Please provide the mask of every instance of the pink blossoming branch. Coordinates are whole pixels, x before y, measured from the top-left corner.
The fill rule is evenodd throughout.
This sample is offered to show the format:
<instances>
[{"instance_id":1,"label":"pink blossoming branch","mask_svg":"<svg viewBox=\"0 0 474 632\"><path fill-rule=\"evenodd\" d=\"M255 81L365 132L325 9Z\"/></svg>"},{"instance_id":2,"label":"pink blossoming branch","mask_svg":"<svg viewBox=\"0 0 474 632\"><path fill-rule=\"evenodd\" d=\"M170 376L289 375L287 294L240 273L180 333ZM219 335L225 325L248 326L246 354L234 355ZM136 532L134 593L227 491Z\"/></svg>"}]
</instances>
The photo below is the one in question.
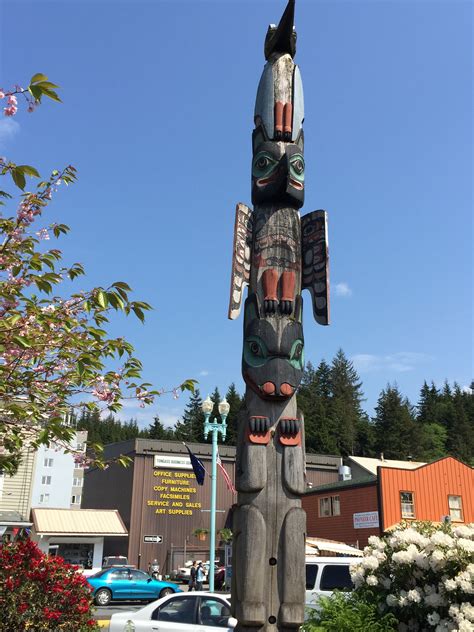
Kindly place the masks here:
<instances>
[{"instance_id":1,"label":"pink blossoming branch","mask_svg":"<svg viewBox=\"0 0 474 632\"><path fill-rule=\"evenodd\" d=\"M0 101L6 99L6 105L3 109L5 116L12 117L16 115L18 110L18 96L24 99L26 103L28 112L32 113L40 103L43 95L53 100L60 102L61 100L55 90L60 87L49 81L47 76L41 73L37 73L31 78L29 86L26 89L16 84L12 90L4 90L0 87Z\"/></svg>"},{"instance_id":2,"label":"pink blossoming branch","mask_svg":"<svg viewBox=\"0 0 474 632\"><path fill-rule=\"evenodd\" d=\"M130 300L131 288L126 282L118 281L105 288L99 287L74 293L68 298L53 294L54 289L62 282L85 274L80 262L69 266L61 265L62 252L54 248L44 251L39 244L67 233L69 228L64 224L36 227L61 184L69 185L76 181L76 170L70 165L60 171L55 169L47 180L42 180L37 170L29 165L18 165L2 157L0 161L0 175L11 177L14 185L22 191L15 216L0 218L0 468L13 472L25 446L35 447L52 442L74 452L70 447L75 432L64 420L73 407L115 412L121 409L123 399L135 399L141 406L150 405L166 391L153 389L151 384L141 381L142 364L134 355L133 346L122 337L109 338L106 329L111 312L133 313L142 323L150 306L147 302ZM39 90L51 98L52 84L45 85L45 75L34 75L28 90L37 101L40 96ZM94 446L87 455L79 454L78 458L89 464L105 465L100 446ZM176 398L183 390L194 390L195 380L187 380L171 391ZM39 179L35 191L25 191L27 178ZM0 204L4 205L12 196L0 190ZM119 360L121 368L106 370ZM27 92L18 87L17 94Z\"/></svg>"}]
</instances>

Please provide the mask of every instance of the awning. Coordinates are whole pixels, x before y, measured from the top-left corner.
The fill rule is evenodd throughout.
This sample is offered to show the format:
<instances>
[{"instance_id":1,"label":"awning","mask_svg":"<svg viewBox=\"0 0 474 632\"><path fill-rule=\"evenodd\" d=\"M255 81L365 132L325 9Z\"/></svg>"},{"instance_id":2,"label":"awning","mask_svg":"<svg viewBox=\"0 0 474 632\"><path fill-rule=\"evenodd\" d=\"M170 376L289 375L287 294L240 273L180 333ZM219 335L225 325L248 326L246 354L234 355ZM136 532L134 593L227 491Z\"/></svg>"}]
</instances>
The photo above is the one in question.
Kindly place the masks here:
<instances>
[{"instance_id":1,"label":"awning","mask_svg":"<svg viewBox=\"0 0 474 632\"><path fill-rule=\"evenodd\" d=\"M363 551L341 542L319 538L314 538L308 537L306 540L306 555L324 555L328 553L332 555L357 556L363 556Z\"/></svg>"},{"instance_id":2,"label":"awning","mask_svg":"<svg viewBox=\"0 0 474 632\"><path fill-rule=\"evenodd\" d=\"M19 512L13 511L0 511L0 526L8 527L21 528L28 528L32 526L31 522L24 519L24 518Z\"/></svg>"},{"instance_id":3,"label":"awning","mask_svg":"<svg viewBox=\"0 0 474 632\"><path fill-rule=\"evenodd\" d=\"M34 508L32 512L33 528L38 535L48 535L63 536L67 535L82 536L127 536L128 532L117 510L79 509Z\"/></svg>"}]
</instances>

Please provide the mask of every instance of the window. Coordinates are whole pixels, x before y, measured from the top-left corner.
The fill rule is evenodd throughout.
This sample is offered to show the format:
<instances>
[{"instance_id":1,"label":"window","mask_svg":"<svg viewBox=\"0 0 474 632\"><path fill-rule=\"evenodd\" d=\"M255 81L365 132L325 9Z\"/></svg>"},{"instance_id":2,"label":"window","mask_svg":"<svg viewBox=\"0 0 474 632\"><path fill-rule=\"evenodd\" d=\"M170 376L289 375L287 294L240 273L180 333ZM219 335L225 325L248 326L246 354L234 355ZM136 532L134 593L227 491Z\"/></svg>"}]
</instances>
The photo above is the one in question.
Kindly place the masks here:
<instances>
[{"instance_id":1,"label":"window","mask_svg":"<svg viewBox=\"0 0 474 632\"><path fill-rule=\"evenodd\" d=\"M151 618L152 620L165 621L183 624L195 624L195 611L197 603L197 598L194 596L176 597L169 600L161 607L156 609L153 613Z\"/></svg>"},{"instance_id":2,"label":"window","mask_svg":"<svg viewBox=\"0 0 474 632\"><path fill-rule=\"evenodd\" d=\"M47 475L43 476L42 477L42 481L41 481L43 485L50 485L51 483L51 476L45 476Z\"/></svg>"},{"instance_id":3,"label":"window","mask_svg":"<svg viewBox=\"0 0 474 632\"><path fill-rule=\"evenodd\" d=\"M315 564L306 564L306 590L314 590L318 571L318 566Z\"/></svg>"},{"instance_id":4,"label":"window","mask_svg":"<svg viewBox=\"0 0 474 632\"><path fill-rule=\"evenodd\" d=\"M43 493L45 494L40 494L40 497L39 501L41 504L45 504L49 502L50 494L48 493Z\"/></svg>"},{"instance_id":5,"label":"window","mask_svg":"<svg viewBox=\"0 0 474 632\"><path fill-rule=\"evenodd\" d=\"M198 619L198 623L207 626L228 628L228 620L230 616L230 610L229 606L220 600L213 598L205 598L201 598Z\"/></svg>"},{"instance_id":6,"label":"window","mask_svg":"<svg viewBox=\"0 0 474 632\"><path fill-rule=\"evenodd\" d=\"M84 451L85 449L85 443L83 442L78 442L76 446L76 450L79 451Z\"/></svg>"},{"instance_id":7,"label":"window","mask_svg":"<svg viewBox=\"0 0 474 632\"><path fill-rule=\"evenodd\" d=\"M131 578L134 581L146 581L150 579L150 576L144 572L137 570L130 570Z\"/></svg>"},{"instance_id":8,"label":"window","mask_svg":"<svg viewBox=\"0 0 474 632\"><path fill-rule=\"evenodd\" d=\"M109 577L114 580L128 580L130 579L128 570L116 570L111 573Z\"/></svg>"},{"instance_id":9,"label":"window","mask_svg":"<svg viewBox=\"0 0 474 632\"><path fill-rule=\"evenodd\" d=\"M54 459L45 457L44 460L44 467L52 467L53 465L53 460Z\"/></svg>"},{"instance_id":10,"label":"window","mask_svg":"<svg viewBox=\"0 0 474 632\"><path fill-rule=\"evenodd\" d=\"M353 585L350 576L349 565L326 565L323 569L320 584L320 590L331 591L337 589L341 590L344 589L352 589Z\"/></svg>"},{"instance_id":11,"label":"window","mask_svg":"<svg viewBox=\"0 0 474 632\"><path fill-rule=\"evenodd\" d=\"M83 478L79 478L75 477L73 479L73 486L76 487L82 487L83 485Z\"/></svg>"},{"instance_id":12,"label":"window","mask_svg":"<svg viewBox=\"0 0 474 632\"><path fill-rule=\"evenodd\" d=\"M329 497L320 498L319 505L319 517L325 517L336 516L340 515L340 496L331 496Z\"/></svg>"},{"instance_id":13,"label":"window","mask_svg":"<svg viewBox=\"0 0 474 632\"><path fill-rule=\"evenodd\" d=\"M448 495L449 515L453 521L463 521L462 506L462 500L461 496Z\"/></svg>"},{"instance_id":14,"label":"window","mask_svg":"<svg viewBox=\"0 0 474 632\"><path fill-rule=\"evenodd\" d=\"M415 518L414 496L413 492L400 492L401 512L401 518Z\"/></svg>"},{"instance_id":15,"label":"window","mask_svg":"<svg viewBox=\"0 0 474 632\"><path fill-rule=\"evenodd\" d=\"M71 504L75 504L80 505L81 501L81 495L79 494L75 494L77 495L72 495L71 502Z\"/></svg>"}]
</instances>

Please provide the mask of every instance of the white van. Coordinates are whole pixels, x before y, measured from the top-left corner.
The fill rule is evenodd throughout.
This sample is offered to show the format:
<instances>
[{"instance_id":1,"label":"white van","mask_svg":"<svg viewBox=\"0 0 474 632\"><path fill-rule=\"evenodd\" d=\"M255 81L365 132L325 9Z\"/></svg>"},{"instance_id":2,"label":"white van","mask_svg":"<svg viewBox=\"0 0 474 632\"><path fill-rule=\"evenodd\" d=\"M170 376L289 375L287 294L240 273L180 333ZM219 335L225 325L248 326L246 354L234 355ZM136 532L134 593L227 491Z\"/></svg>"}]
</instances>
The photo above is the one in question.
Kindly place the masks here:
<instances>
[{"instance_id":1,"label":"white van","mask_svg":"<svg viewBox=\"0 0 474 632\"><path fill-rule=\"evenodd\" d=\"M360 557L329 557L311 556L306 558L306 606L316 608L320 597L323 596L330 596L334 590L351 590L353 586L350 575L349 566L360 562Z\"/></svg>"}]
</instances>

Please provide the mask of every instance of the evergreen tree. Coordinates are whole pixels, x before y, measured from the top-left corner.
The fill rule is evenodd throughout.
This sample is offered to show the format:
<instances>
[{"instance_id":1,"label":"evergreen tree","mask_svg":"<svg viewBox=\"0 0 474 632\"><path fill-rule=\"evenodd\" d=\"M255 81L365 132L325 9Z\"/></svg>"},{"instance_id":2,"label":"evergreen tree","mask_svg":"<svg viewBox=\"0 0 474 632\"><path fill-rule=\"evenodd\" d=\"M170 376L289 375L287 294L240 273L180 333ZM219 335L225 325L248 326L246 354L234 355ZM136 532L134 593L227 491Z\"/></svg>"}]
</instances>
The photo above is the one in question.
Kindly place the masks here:
<instances>
[{"instance_id":1,"label":"evergreen tree","mask_svg":"<svg viewBox=\"0 0 474 632\"><path fill-rule=\"evenodd\" d=\"M238 430L238 414L243 402L242 398L237 391L234 383L232 383L228 389L225 397L230 407L229 413L226 421L227 425L227 429L225 445L236 445Z\"/></svg>"},{"instance_id":2,"label":"evergreen tree","mask_svg":"<svg viewBox=\"0 0 474 632\"><path fill-rule=\"evenodd\" d=\"M455 384L451 402L450 413L447 417L447 434L446 445L448 453L468 464L474 463L474 408L472 391L469 393L461 390L459 385Z\"/></svg>"},{"instance_id":3,"label":"evergreen tree","mask_svg":"<svg viewBox=\"0 0 474 632\"><path fill-rule=\"evenodd\" d=\"M440 393L432 381L429 387L426 381L425 381L420 391L420 398L417 407L417 421L422 424L429 423L436 423L438 420L437 416L438 414L438 408L440 400Z\"/></svg>"},{"instance_id":4,"label":"evergreen tree","mask_svg":"<svg viewBox=\"0 0 474 632\"><path fill-rule=\"evenodd\" d=\"M386 389L382 391L377 403L374 421L376 434L376 449L378 453L383 453L386 458L405 460L416 455L418 438L416 425L412 408L407 399L403 398L397 386L387 385Z\"/></svg>"},{"instance_id":5,"label":"evergreen tree","mask_svg":"<svg viewBox=\"0 0 474 632\"><path fill-rule=\"evenodd\" d=\"M358 454L361 449L360 443L363 439L363 429L369 430L369 421L361 405L363 400L362 383L351 361L347 359L342 349L339 349L331 364L329 377L331 394L329 409L330 425L331 429L335 434L337 453L343 455Z\"/></svg>"},{"instance_id":6,"label":"evergreen tree","mask_svg":"<svg viewBox=\"0 0 474 632\"><path fill-rule=\"evenodd\" d=\"M331 389L330 384L330 368L323 358L316 371L311 362L307 363L301 384L297 395L299 408L304 415L305 425L305 437L306 451L311 453L334 454L338 453L335 430L332 426L332 419L329 413Z\"/></svg>"},{"instance_id":7,"label":"evergreen tree","mask_svg":"<svg viewBox=\"0 0 474 632\"><path fill-rule=\"evenodd\" d=\"M203 401L201 397L199 389L197 389L190 397L188 404L186 406L182 419L175 424L175 438L178 440L188 442L203 442L203 436L204 414L202 411L202 405Z\"/></svg>"},{"instance_id":8,"label":"evergreen tree","mask_svg":"<svg viewBox=\"0 0 474 632\"><path fill-rule=\"evenodd\" d=\"M153 422L149 426L147 430L148 438L152 439L161 440L172 440L175 438L173 429L164 426L164 425L160 420L158 415L155 415Z\"/></svg>"}]
</instances>

